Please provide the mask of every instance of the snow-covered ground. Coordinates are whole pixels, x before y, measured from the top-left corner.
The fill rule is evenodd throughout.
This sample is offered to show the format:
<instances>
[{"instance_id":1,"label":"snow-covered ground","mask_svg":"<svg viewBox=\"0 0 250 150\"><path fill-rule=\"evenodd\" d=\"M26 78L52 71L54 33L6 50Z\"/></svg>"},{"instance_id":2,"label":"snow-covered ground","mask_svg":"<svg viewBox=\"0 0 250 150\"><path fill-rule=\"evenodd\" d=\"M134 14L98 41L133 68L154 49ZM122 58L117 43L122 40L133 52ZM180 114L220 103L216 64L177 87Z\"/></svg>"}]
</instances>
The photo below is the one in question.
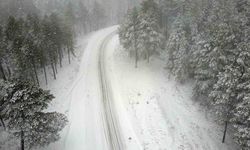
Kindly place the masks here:
<instances>
[{"instance_id":1,"label":"snow-covered ground","mask_svg":"<svg viewBox=\"0 0 250 150\"><path fill-rule=\"evenodd\" d=\"M115 36L110 43L110 47L107 55L108 67L110 76L112 76L113 89L116 96L117 103L121 114L128 117L121 117L120 120L123 120L123 124L132 124L132 126L138 141L143 149L152 150L235 150L237 149L233 143L232 139L228 137L226 143L222 145L221 140L223 131L223 127L219 126L212 121L206 118L204 110L199 105L194 103L191 99L192 91L192 84L180 85L172 79L168 79L168 72L164 69L165 65L164 61L158 58L152 58L150 64L143 60L139 62L139 68L135 69L134 66L134 59L128 57L119 44L118 36Z\"/></svg>"}]
</instances>

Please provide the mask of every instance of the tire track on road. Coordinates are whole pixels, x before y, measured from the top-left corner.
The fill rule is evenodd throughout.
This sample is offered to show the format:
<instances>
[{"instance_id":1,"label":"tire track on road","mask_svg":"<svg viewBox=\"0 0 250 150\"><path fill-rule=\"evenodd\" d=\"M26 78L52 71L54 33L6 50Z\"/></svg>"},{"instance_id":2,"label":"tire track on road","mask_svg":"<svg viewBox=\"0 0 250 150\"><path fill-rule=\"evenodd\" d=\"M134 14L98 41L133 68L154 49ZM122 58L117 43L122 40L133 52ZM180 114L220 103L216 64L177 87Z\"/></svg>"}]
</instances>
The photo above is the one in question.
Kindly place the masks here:
<instances>
[{"instance_id":1,"label":"tire track on road","mask_svg":"<svg viewBox=\"0 0 250 150\"><path fill-rule=\"evenodd\" d=\"M116 112L113 99L112 90L110 83L106 74L105 61L105 50L107 46L108 43L117 32L118 31L114 31L105 38L103 42L100 46L99 59L99 76L101 89L102 95L103 111L102 109L103 122L105 133L106 139L110 147L110 150L123 150L124 146L121 133L120 132L120 125L118 121Z\"/></svg>"}]
</instances>

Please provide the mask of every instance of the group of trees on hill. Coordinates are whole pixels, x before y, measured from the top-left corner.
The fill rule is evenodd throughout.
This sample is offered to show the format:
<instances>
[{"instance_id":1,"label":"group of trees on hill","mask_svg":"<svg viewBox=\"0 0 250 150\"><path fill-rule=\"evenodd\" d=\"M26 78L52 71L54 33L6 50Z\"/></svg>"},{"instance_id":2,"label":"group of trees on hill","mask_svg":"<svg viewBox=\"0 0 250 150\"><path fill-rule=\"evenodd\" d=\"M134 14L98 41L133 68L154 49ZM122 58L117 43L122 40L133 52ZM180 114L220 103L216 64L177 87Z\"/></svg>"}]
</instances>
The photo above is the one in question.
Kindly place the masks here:
<instances>
[{"instance_id":1,"label":"group of trees on hill","mask_svg":"<svg viewBox=\"0 0 250 150\"><path fill-rule=\"evenodd\" d=\"M249 85L250 74L249 70L250 64L250 37L250 5L249 1L243 0L239 0L235 1L231 0L227 1L223 0L213 1L204 0L200 2L196 1L190 3L186 2L175 4L181 8L175 18L173 24L168 24L170 30L167 39L167 46L166 51L168 55L168 67L178 81L184 82L189 79L195 80L194 94L194 98L205 104L214 110L218 116L219 120L225 122L225 128L222 142L226 141L225 140L228 124L232 125L236 141L242 146L242 149L250 149L250 128L249 119L250 101L249 97L250 91Z\"/></svg>"},{"instance_id":2,"label":"group of trees on hill","mask_svg":"<svg viewBox=\"0 0 250 150\"><path fill-rule=\"evenodd\" d=\"M250 2L247 0L198 0L190 1L160 0L150 5L153 9L156 4L160 11L158 16L157 27L156 33L161 32L165 38L165 49L163 53L166 57L167 67L177 81L183 83L188 80L192 80L195 82L194 91L194 98L206 106L215 111L219 120L225 124L225 128L222 142L225 142L226 132L228 127L232 127L234 133L235 141L240 145L242 149L246 150L250 148L250 123L249 119L250 109L250 101L249 97L250 93L250 35ZM155 24L154 16L148 21L142 21L148 24L140 29L140 23L143 13L143 4L137 12L138 8L131 11L129 13L120 29L120 36L122 45L130 51L147 51L148 46L139 48L139 44L134 44L134 42L138 42L142 34L138 34L139 29L146 31ZM140 16L138 19L132 19L138 11ZM142 4L149 3L153 3L153 0L147 0ZM156 39L153 35L147 34L148 38ZM157 46L152 50L156 51ZM135 22L132 20L138 20Z\"/></svg>"},{"instance_id":3,"label":"group of trees on hill","mask_svg":"<svg viewBox=\"0 0 250 150\"><path fill-rule=\"evenodd\" d=\"M20 138L20 149L33 149L37 147L42 147L58 140L60 132L67 124L67 117L61 113L55 112L45 112L49 104L55 97L48 91L39 88L40 82L44 82L48 83L48 72L50 69L55 80L59 68L63 67L63 58L65 57L70 64L71 59L74 54L75 34L74 22L70 22L70 11L65 12L64 16L53 13L43 16L39 13L33 11L24 10L25 6L17 10L22 12L21 14L4 10L0 12L0 79L0 124L1 134L4 130L13 136L8 137L13 139ZM0 0L0 2L7 6L14 4L17 8L20 4L13 0L13 3L8 3ZM42 72L45 80L40 79ZM2 14L9 15L8 17L2 15ZM27 8L31 9L29 5Z\"/></svg>"},{"instance_id":4,"label":"group of trees on hill","mask_svg":"<svg viewBox=\"0 0 250 150\"><path fill-rule=\"evenodd\" d=\"M0 0L0 18L1 22L0 24L4 22L8 19L8 16L23 17L24 17L28 14L36 13L36 14L40 13L40 11L35 5L33 1L34 0Z\"/></svg>"},{"instance_id":5,"label":"group of trees on hill","mask_svg":"<svg viewBox=\"0 0 250 150\"><path fill-rule=\"evenodd\" d=\"M58 66L62 67L63 63L62 62L63 56L67 54L68 56L69 64L71 55L74 54L74 45L73 32L71 27L64 24L56 14L52 14L41 18L34 14L25 17L17 18L10 16L4 25L0 26L0 71L2 79L0 81L0 114L1 126L6 130L17 137L21 139L21 149L31 149L35 147L44 146L59 139L59 132L63 129L67 122L67 117L57 112L47 113L43 112L54 97L47 91L42 90L39 86L38 70L43 70L46 83L48 82L47 77L47 68L51 68L55 80Z\"/></svg>"},{"instance_id":6,"label":"group of trees on hill","mask_svg":"<svg viewBox=\"0 0 250 150\"><path fill-rule=\"evenodd\" d=\"M150 59L150 58L153 54L160 53L160 49L162 48L163 36L160 31L162 31L160 29L159 22L160 24L159 16L160 14L157 3L156 3L152 0L147 0L142 3L140 8L136 8L136 7L131 10L129 10L128 14L125 20L121 25L119 29L119 35L121 43L124 47L129 52L130 56L134 56L135 58L135 67L137 67L137 65L138 59L143 58L147 60L149 63Z\"/></svg>"},{"instance_id":7,"label":"group of trees on hill","mask_svg":"<svg viewBox=\"0 0 250 150\"><path fill-rule=\"evenodd\" d=\"M99 29L106 26L109 23L107 8L102 4L106 2L94 1L89 2L86 0L45 0L41 1L33 0L0 0L0 16L1 24L7 21L9 16L13 16L17 18L25 18L29 14L36 14L41 16L48 15L55 13L61 18L63 18L65 23L72 25L74 30L82 34L87 33L91 31Z\"/></svg>"},{"instance_id":8,"label":"group of trees on hill","mask_svg":"<svg viewBox=\"0 0 250 150\"><path fill-rule=\"evenodd\" d=\"M77 2L79 3L74 3L74 4L70 2L66 5L65 4L64 12L62 12L66 14L67 23L74 27L74 30L80 32L80 31L83 33L87 33L91 31L94 31L101 28L106 26L108 24L107 19L107 15L105 10L103 6L99 2L95 2L93 3L93 7L94 8L90 9L81 1Z\"/></svg>"},{"instance_id":9,"label":"group of trees on hill","mask_svg":"<svg viewBox=\"0 0 250 150\"><path fill-rule=\"evenodd\" d=\"M62 59L66 52L70 63L70 55L74 53L74 46L73 33L72 28L68 26L63 24L60 19L56 14L51 14L50 16L46 16L42 19L35 15L29 15L25 18L17 18L10 16L7 21L5 25L0 26L0 54L0 69L2 77L4 80L16 78L21 79L28 80L33 82L39 85L38 69L43 69L45 78L47 84L47 66L50 66L53 73L55 80L58 66L62 67Z\"/></svg>"}]
</instances>

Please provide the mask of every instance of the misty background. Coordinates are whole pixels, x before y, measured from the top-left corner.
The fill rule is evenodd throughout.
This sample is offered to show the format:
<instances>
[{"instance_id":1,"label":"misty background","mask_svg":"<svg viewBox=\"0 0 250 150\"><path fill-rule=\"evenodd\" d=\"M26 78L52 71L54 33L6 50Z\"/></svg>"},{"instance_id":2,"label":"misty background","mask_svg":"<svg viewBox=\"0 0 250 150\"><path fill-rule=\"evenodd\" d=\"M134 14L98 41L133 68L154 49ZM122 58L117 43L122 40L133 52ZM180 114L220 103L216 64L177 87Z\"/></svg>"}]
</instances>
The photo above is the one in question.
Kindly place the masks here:
<instances>
[{"instance_id":1,"label":"misty background","mask_svg":"<svg viewBox=\"0 0 250 150\"><path fill-rule=\"evenodd\" d=\"M139 5L141 0L95 0L97 1L91 0L6 0L0 0L0 19L2 24L7 20L9 16L20 17L24 17L28 14L37 14L41 16L48 15L52 13L56 13L63 17L66 14L71 15L70 18L75 27L76 28L86 32L98 29L104 27L120 23L124 16L127 12L127 10L135 6Z\"/></svg>"}]
</instances>

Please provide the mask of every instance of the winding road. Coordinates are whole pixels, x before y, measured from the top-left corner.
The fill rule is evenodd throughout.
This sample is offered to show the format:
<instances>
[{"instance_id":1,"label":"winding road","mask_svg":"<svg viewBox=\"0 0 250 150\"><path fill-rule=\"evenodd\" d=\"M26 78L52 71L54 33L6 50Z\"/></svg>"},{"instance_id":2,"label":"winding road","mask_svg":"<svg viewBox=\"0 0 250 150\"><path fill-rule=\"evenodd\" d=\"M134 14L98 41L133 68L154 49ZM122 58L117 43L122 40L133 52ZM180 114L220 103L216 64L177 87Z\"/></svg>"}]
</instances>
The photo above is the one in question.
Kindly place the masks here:
<instances>
[{"instance_id":1,"label":"winding road","mask_svg":"<svg viewBox=\"0 0 250 150\"><path fill-rule=\"evenodd\" d=\"M100 47L99 60L99 75L101 86L102 93L103 111L103 119L105 130L105 135L110 147L109 146L110 150L124 150L123 145L122 136L121 134L116 112L113 102L112 88L107 75L106 74L106 70L105 65L106 67L105 60L105 51L107 48L107 44L110 40L116 33L116 31L108 35L103 42Z\"/></svg>"},{"instance_id":2,"label":"winding road","mask_svg":"<svg viewBox=\"0 0 250 150\"><path fill-rule=\"evenodd\" d=\"M88 44L81 59L78 75L72 87L68 96L71 100L68 111L69 125L66 130L64 142L64 150L78 150L82 149L91 150L121 150L126 149L123 143L123 137L122 133L120 129L120 124L116 113L116 109L114 105L114 102L111 84L107 74L106 73L105 55L109 41L117 34L117 30L118 26L114 26L95 32L89 39Z\"/></svg>"}]
</instances>

